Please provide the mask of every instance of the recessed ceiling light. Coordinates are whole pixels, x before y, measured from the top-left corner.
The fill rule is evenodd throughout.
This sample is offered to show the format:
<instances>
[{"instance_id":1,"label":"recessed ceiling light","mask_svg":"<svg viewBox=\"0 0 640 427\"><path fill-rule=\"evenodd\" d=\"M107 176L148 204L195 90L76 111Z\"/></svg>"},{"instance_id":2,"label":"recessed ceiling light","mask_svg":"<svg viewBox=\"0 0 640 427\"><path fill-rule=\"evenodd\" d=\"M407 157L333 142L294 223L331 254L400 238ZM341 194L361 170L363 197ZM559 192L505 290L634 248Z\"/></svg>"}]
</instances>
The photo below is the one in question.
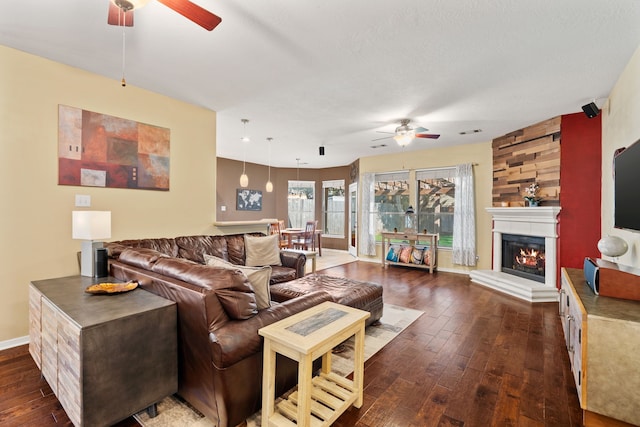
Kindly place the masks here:
<instances>
[{"instance_id":1,"label":"recessed ceiling light","mask_svg":"<svg viewBox=\"0 0 640 427\"><path fill-rule=\"evenodd\" d=\"M474 130L462 131L458 133L461 135L465 135L470 134L483 132L482 131L481 129L472 129Z\"/></svg>"}]
</instances>

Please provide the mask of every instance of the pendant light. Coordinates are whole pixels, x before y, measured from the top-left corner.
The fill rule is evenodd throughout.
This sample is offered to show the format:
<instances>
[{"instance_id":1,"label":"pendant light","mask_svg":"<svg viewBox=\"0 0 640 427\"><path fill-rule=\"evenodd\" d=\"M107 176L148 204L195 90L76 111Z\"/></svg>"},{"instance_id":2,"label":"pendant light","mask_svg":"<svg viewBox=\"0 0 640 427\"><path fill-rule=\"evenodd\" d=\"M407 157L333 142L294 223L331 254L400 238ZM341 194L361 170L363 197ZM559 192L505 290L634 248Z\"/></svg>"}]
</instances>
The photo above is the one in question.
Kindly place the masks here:
<instances>
[{"instance_id":1,"label":"pendant light","mask_svg":"<svg viewBox=\"0 0 640 427\"><path fill-rule=\"evenodd\" d=\"M270 170L271 164L270 166L271 160L271 142L273 138L269 137L267 138L268 144L268 180L266 184L266 191L270 193L271 192L273 191L273 185L270 178Z\"/></svg>"},{"instance_id":2,"label":"pendant light","mask_svg":"<svg viewBox=\"0 0 640 427\"><path fill-rule=\"evenodd\" d=\"M306 193L305 193L300 189L301 184L299 176L300 158L296 158L297 164L297 169L296 180L297 190L292 190L292 192L288 194L288 198L293 199L306 199Z\"/></svg>"},{"instance_id":3,"label":"pendant light","mask_svg":"<svg viewBox=\"0 0 640 427\"><path fill-rule=\"evenodd\" d=\"M240 178L240 186L245 189L249 183L248 177L246 174L246 148L243 143L243 170L242 174ZM243 136L244 135L241 139L242 143L250 141L246 133L246 124L250 121L247 119L240 119L243 124L244 128Z\"/></svg>"}]
</instances>

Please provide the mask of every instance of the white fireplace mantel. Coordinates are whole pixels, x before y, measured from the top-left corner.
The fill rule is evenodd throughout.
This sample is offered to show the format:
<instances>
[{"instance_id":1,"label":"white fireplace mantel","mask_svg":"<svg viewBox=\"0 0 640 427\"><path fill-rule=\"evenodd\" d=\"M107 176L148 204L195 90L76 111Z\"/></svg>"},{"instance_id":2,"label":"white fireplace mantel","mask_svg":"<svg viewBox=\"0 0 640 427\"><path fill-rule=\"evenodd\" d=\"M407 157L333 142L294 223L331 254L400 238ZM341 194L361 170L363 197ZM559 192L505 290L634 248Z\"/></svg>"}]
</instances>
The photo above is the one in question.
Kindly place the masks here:
<instances>
[{"instance_id":1,"label":"white fireplace mantel","mask_svg":"<svg viewBox=\"0 0 640 427\"><path fill-rule=\"evenodd\" d=\"M548 302L557 301L557 231L558 215L561 209L560 207L495 207L485 209L493 216L493 270L475 270L470 272L470 278L474 282L531 302ZM545 238L545 282L542 283L501 272L502 252L502 234L509 234L540 237Z\"/></svg>"}]
</instances>

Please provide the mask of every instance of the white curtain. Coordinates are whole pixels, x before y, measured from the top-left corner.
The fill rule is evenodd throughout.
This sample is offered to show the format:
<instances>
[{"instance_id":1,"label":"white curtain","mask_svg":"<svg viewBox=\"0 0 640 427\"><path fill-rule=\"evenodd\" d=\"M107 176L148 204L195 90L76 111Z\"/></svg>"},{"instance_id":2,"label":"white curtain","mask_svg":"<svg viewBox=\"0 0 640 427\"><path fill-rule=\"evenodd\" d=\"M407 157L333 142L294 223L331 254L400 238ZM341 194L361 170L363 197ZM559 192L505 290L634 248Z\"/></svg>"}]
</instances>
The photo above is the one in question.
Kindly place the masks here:
<instances>
[{"instance_id":1,"label":"white curtain","mask_svg":"<svg viewBox=\"0 0 640 427\"><path fill-rule=\"evenodd\" d=\"M476 260L475 200L474 191L473 168L471 164L456 165L455 192L455 202L453 232L453 263L466 266L476 266Z\"/></svg>"},{"instance_id":2,"label":"white curtain","mask_svg":"<svg viewBox=\"0 0 640 427\"><path fill-rule=\"evenodd\" d=\"M374 189L375 173L366 173L362 175L362 209L360 209L361 215L360 240L361 245L359 251L365 255L376 255L376 245L371 213L373 208L374 196Z\"/></svg>"}]
</instances>

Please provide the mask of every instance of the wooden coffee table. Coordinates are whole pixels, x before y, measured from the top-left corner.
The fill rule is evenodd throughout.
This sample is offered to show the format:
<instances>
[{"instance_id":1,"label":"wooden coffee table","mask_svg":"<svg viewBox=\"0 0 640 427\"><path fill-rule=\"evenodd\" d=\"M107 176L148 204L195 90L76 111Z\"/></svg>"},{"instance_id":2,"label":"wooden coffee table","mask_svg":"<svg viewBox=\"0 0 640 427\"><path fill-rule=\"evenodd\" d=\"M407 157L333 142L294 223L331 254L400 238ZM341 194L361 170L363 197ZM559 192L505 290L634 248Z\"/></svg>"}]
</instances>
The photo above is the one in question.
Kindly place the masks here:
<instances>
[{"instance_id":1,"label":"wooden coffee table","mask_svg":"<svg viewBox=\"0 0 640 427\"><path fill-rule=\"evenodd\" d=\"M349 406L361 407L363 402L364 352L365 320L370 316L368 312L331 302L325 302L314 307L260 329L259 333L264 339L262 426L295 426L299 427L320 426L330 426ZM276 352L299 362L297 390L275 406L275 384ZM331 352L333 348L352 336L355 336L354 367L353 381L331 372ZM319 375L312 378L314 360L322 355L322 368Z\"/></svg>"}]
</instances>

